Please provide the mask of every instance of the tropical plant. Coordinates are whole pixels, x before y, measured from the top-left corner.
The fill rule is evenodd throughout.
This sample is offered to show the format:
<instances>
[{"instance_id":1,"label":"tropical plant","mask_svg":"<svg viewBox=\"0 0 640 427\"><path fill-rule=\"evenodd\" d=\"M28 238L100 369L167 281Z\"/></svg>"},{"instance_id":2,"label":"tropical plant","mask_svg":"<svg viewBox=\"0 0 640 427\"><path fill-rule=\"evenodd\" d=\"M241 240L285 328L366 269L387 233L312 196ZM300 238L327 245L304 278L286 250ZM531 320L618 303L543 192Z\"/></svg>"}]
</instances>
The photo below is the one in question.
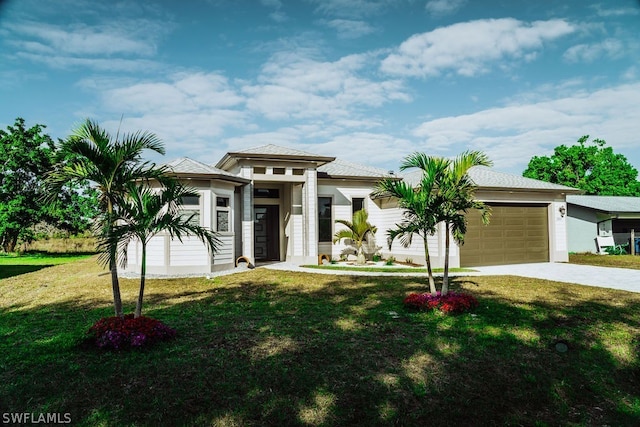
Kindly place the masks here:
<instances>
[{"instance_id":1,"label":"tropical plant","mask_svg":"<svg viewBox=\"0 0 640 427\"><path fill-rule=\"evenodd\" d=\"M437 291L433 275L429 251L428 238L436 233L437 225L440 220L439 208L442 203L441 195L437 193L438 186L449 164L446 159L427 156L421 153L415 153L406 157L399 169L403 170L415 167L422 169L421 181L415 187L408 182L394 178L385 178L378 182L374 191L374 197L392 197L396 199L399 207L403 210L403 220L399 223L395 224L395 228L387 230L388 238L388 245L390 250L394 240L398 238L404 247L411 246L414 234L420 236L424 244L424 252L427 269L430 292L435 295Z\"/></svg>"},{"instance_id":2,"label":"tropical plant","mask_svg":"<svg viewBox=\"0 0 640 427\"><path fill-rule=\"evenodd\" d=\"M356 250L357 256L357 264L365 264L365 256L363 250L363 244L365 240L369 235L373 235L377 232L377 228L368 222L368 214L366 210L362 209L354 213L351 221L339 219L334 222L344 225L346 227L339 230L335 233L333 241L335 245L337 243L343 239L350 239Z\"/></svg>"},{"instance_id":3,"label":"tropical plant","mask_svg":"<svg viewBox=\"0 0 640 427\"><path fill-rule=\"evenodd\" d=\"M117 199L125 193L127 185L132 182L151 179L164 180L164 170L150 163L142 161L141 155L144 150L150 150L161 154L165 153L164 146L155 134L148 132L137 132L114 138L95 122L88 119L74 130L72 134L60 145L58 161L53 170L46 175L48 201L54 201L66 183L89 181L95 185L99 193L98 199L101 211L102 224L97 224L104 240L113 241L110 237L117 218ZM117 245L102 248L107 255L107 263L110 269L115 311L116 316L123 317L123 312L117 270Z\"/></svg>"},{"instance_id":4,"label":"tropical plant","mask_svg":"<svg viewBox=\"0 0 640 427\"><path fill-rule=\"evenodd\" d=\"M448 290L449 255L450 251L450 237L453 236L454 240L460 245L464 244L464 238L467 228L467 222L466 215L469 210L474 209L479 210L484 224L488 224L490 213L490 208L482 202L475 199L476 186L468 174L471 167L478 166L491 166L491 162L484 153L477 151L466 151L447 163L447 167L438 186L437 192L441 197L441 204L438 210L439 220L445 223L445 249L444 268L442 288L442 294L446 295Z\"/></svg>"},{"instance_id":5,"label":"tropical plant","mask_svg":"<svg viewBox=\"0 0 640 427\"><path fill-rule=\"evenodd\" d=\"M117 196L115 200L118 206L117 215L117 221L110 233L105 233L98 246L101 251L103 257L110 253L110 248L117 247L121 265L125 266L127 262L127 249L130 243L137 240L141 243L141 263L139 295L134 315L136 318L141 316L145 285L146 271L147 245L152 238L161 232L165 232L182 242L183 237L193 235L200 239L208 248L213 256L221 244L215 232L191 222L193 215L185 217L181 210L182 200L186 197L191 197L199 195L196 191L182 185L176 179L167 179L164 183L164 187L157 190L144 183L128 183L126 187L126 193Z\"/></svg>"}]
</instances>

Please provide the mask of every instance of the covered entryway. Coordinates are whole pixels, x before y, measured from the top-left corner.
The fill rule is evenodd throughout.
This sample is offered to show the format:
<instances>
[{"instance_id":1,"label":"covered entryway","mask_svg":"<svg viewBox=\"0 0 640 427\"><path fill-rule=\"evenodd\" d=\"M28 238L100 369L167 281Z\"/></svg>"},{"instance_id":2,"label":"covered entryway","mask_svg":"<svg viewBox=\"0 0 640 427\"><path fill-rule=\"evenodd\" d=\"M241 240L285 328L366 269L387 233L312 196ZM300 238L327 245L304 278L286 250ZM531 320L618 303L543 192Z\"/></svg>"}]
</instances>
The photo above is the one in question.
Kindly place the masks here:
<instances>
[{"instance_id":1,"label":"covered entryway","mask_svg":"<svg viewBox=\"0 0 640 427\"><path fill-rule=\"evenodd\" d=\"M280 261L279 228L279 206L275 205L254 206L254 215L255 257L256 261Z\"/></svg>"},{"instance_id":2,"label":"covered entryway","mask_svg":"<svg viewBox=\"0 0 640 427\"><path fill-rule=\"evenodd\" d=\"M465 243L460 249L460 266L465 267L527 263L545 262L549 261L549 247L548 204L489 204L492 209L490 223L486 226L482 223L480 214L476 210L467 214L468 228L465 238Z\"/></svg>"}]
</instances>

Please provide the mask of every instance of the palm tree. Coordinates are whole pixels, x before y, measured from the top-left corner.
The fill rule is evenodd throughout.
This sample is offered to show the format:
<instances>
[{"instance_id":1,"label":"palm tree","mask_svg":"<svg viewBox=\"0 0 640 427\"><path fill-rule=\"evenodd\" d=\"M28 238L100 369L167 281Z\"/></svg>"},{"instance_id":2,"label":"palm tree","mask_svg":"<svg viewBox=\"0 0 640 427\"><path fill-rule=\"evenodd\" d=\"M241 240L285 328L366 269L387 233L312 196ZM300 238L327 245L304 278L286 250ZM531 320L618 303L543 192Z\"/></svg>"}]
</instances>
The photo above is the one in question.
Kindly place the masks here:
<instances>
[{"instance_id":1,"label":"palm tree","mask_svg":"<svg viewBox=\"0 0 640 427\"><path fill-rule=\"evenodd\" d=\"M429 288L431 293L435 295L437 291L433 275L429 251L428 238L436 233L437 225L440 220L439 209L442 202L441 196L436 192L448 165L448 161L445 159L427 156L422 153L415 153L406 157L401 166L401 170L417 167L422 170L421 182L415 187L404 181L392 178L385 178L378 183L373 194L378 197L392 197L398 200L398 205L403 211L403 222L396 224L396 228L387 231L389 237L388 244L390 249L394 239L399 238L402 245L406 247L411 246L413 235L417 235L423 238L425 259L427 267Z\"/></svg>"},{"instance_id":2,"label":"palm tree","mask_svg":"<svg viewBox=\"0 0 640 427\"><path fill-rule=\"evenodd\" d=\"M95 122L88 119L75 129L70 137L62 143L59 151L60 156L54 170L46 175L48 194L47 200L53 203L65 184L72 182L80 182L89 181L95 185L99 193L99 201L104 223L99 225L104 238L108 241L114 225L117 211L117 198L125 193L127 184L138 180L155 179L163 180L163 170L141 159L142 152L147 149L161 154L165 153L163 144L155 134L147 132L139 132L123 135L120 140L117 134L115 139ZM123 317L123 313L116 262L117 246L103 248L111 274L112 287L114 300L114 308L116 316Z\"/></svg>"},{"instance_id":3,"label":"palm tree","mask_svg":"<svg viewBox=\"0 0 640 427\"><path fill-rule=\"evenodd\" d=\"M197 192L187 187L183 186L175 179L167 179L164 183L164 187L158 191L143 183L129 183L126 188L126 193L118 196L116 200L119 207L117 222L110 234L100 242L100 246L107 250L116 246L121 257L121 265L127 265L127 247L131 241L139 240L141 244L141 265L139 294L135 311L134 317L141 316L145 285L146 271L146 250L148 242L155 236L162 232L168 232L172 239L176 238L182 242L183 236L194 235L200 239L214 255L221 244L215 232L200 226L190 223L191 217L186 218L180 214L183 197L197 196Z\"/></svg>"},{"instance_id":4,"label":"palm tree","mask_svg":"<svg viewBox=\"0 0 640 427\"><path fill-rule=\"evenodd\" d=\"M466 213L471 209L476 209L480 211L483 223L488 224L490 215L490 208L482 202L475 200L475 194L476 186L471 179L468 173L473 166L489 166L493 164L484 153L477 151L466 151L451 161L439 185L438 193L442 196L443 201L440 210L440 219L445 225L445 260L442 289L442 294L446 295L448 291L449 256L450 244L450 234L459 245L463 245L467 227Z\"/></svg>"},{"instance_id":5,"label":"palm tree","mask_svg":"<svg viewBox=\"0 0 640 427\"><path fill-rule=\"evenodd\" d=\"M334 222L344 225L346 227L336 232L333 240L334 244L343 239L350 239L356 248L357 254L357 264L365 264L365 257L362 248L364 240L368 237L369 234L374 234L377 232L377 228L368 222L368 214L366 210L362 209L354 213L352 217L352 221L338 219Z\"/></svg>"}]
</instances>

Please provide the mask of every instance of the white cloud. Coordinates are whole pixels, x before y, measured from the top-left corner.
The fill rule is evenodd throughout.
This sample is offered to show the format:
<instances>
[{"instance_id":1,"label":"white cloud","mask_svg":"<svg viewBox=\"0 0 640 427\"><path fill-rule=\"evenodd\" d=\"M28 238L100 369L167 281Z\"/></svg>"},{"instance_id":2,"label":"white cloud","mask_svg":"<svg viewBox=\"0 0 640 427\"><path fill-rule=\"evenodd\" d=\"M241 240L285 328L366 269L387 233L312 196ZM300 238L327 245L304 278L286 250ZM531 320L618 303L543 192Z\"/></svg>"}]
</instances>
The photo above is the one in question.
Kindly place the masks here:
<instances>
[{"instance_id":1,"label":"white cloud","mask_svg":"<svg viewBox=\"0 0 640 427\"><path fill-rule=\"evenodd\" d=\"M28 22L4 25L19 39L13 42L29 52L44 53L54 52L59 55L80 56L102 56L123 55L152 56L156 51L156 40L164 31L158 23L146 20L128 20L128 21L93 27L82 24L75 24L62 27L38 22Z\"/></svg>"},{"instance_id":2,"label":"white cloud","mask_svg":"<svg viewBox=\"0 0 640 427\"><path fill-rule=\"evenodd\" d=\"M598 16L605 17L614 17L623 16L636 15L640 14L640 8L636 8L628 7L629 8L619 7L611 8L609 3L606 7L601 4L596 4L591 6L597 12Z\"/></svg>"},{"instance_id":3,"label":"white cloud","mask_svg":"<svg viewBox=\"0 0 640 427\"><path fill-rule=\"evenodd\" d=\"M264 65L257 84L247 84L242 90L249 99L247 103L249 109L273 120L296 118L327 117L345 117L359 107L378 107L391 101L407 101L411 98L405 91L403 84L398 80L390 80L376 81L360 76L371 59L368 55L350 55L333 62L324 62L313 59L297 52L282 52L273 56L269 62Z\"/></svg>"},{"instance_id":4,"label":"white cloud","mask_svg":"<svg viewBox=\"0 0 640 427\"><path fill-rule=\"evenodd\" d=\"M437 17L447 15L453 14L465 5L467 0L429 0L425 6L425 10L430 14Z\"/></svg>"},{"instance_id":5,"label":"white cloud","mask_svg":"<svg viewBox=\"0 0 640 427\"><path fill-rule=\"evenodd\" d=\"M148 72L156 70L160 67L159 63L151 60L141 59L105 58L81 58L65 56L36 54L35 53L19 52L14 56L34 62L44 64L52 68L61 69L68 69L78 67L90 68L99 71L103 71Z\"/></svg>"},{"instance_id":6,"label":"white cloud","mask_svg":"<svg viewBox=\"0 0 640 427\"><path fill-rule=\"evenodd\" d=\"M564 55L564 59L570 62L593 62L598 59L605 57L608 58L618 58L624 55L625 51L624 45L620 40L609 38L598 43L588 44L581 44L573 46L566 51Z\"/></svg>"},{"instance_id":7,"label":"white cloud","mask_svg":"<svg viewBox=\"0 0 640 427\"><path fill-rule=\"evenodd\" d=\"M353 39L362 37L375 31L374 27L363 21L357 20L335 19L327 22L328 26L336 30L338 37L344 39Z\"/></svg>"},{"instance_id":8,"label":"white cloud","mask_svg":"<svg viewBox=\"0 0 640 427\"><path fill-rule=\"evenodd\" d=\"M413 135L421 140L418 144L419 149L429 152L433 148L454 152L469 148L484 150L493 160L498 168L524 168L532 156L549 154L556 145L563 144L572 144L581 136L585 134L604 139L615 148L623 149L637 146L636 135L640 134L640 105L636 102L640 95L640 82L599 90L590 93L584 92L556 99L484 110L472 114L435 119L424 123L414 130Z\"/></svg>"},{"instance_id":9,"label":"white cloud","mask_svg":"<svg viewBox=\"0 0 640 427\"><path fill-rule=\"evenodd\" d=\"M345 18L350 18L355 19L382 13L385 9L391 5L397 5L397 0L306 0L310 3L317 5L315 11L324 15Z\"/></svg>"},{"instance_id":10,"label":"white cloud","mask_svg":"<svg viewBox=\"0 0 640 427\"><path fill-rule=\"evenodd\" d=\"M505 59L525 59L527 55L542 48L545 42L559 38L575 31L575 27L563 20L536 21L530 24L510 18L472 21L439 28L433 31L412 36L400 45L395 51L382 61L381 70L386 73L394 75L425 77L437 76L445 72L451 72L464 76L472 76L487 72L495 63Z\"/></svg>"}]
</instances>

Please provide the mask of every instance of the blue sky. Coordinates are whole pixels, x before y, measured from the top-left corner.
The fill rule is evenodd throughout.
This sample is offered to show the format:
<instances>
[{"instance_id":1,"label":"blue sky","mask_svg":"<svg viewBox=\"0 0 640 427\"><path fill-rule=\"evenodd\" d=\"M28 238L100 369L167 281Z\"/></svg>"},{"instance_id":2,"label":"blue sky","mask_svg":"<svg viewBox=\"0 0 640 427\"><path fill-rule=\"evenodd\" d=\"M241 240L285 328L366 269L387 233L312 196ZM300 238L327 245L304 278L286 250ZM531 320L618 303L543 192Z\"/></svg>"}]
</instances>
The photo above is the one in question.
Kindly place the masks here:
<instances>
[{"instance_id":1,"label":"blue sky","mask_svg":"<svg viewBox=\"0 0 640 427\"><path fill-rule=\"evenodd\" d=\"M30 124L45 124L51 137L64 138L83 118L92 118L114 133L120 125L124 131L147 130L157 133L167 145L167 156L157 162L183 156L214 164L225 152L272 143L394 170L404 156L415 151L451 157L467 149L485 150L499 170L521 174L532 155L549 155L557 144L573 144L582 134L604 139L640 170L640 0L563 1L489 0L219 0L98 2L89 0L0 0L0 126L4 128L20 116Z\"/></svg>"}]
</instances>

